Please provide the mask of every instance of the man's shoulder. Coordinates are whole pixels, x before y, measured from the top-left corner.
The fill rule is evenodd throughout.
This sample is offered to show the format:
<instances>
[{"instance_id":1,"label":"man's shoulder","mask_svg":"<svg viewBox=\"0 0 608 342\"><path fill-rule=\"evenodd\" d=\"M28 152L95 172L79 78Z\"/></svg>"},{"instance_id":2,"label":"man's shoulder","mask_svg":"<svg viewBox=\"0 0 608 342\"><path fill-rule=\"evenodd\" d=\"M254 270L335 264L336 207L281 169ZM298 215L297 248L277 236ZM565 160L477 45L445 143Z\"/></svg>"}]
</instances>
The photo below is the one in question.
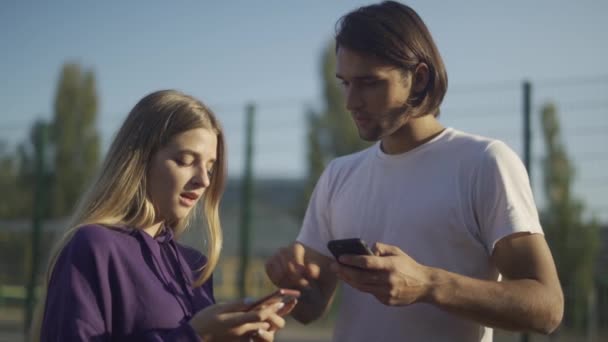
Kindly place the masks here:
<instances>
[{"instance_id":1,"label":"man's shoulder","mask_svg":"<svg viewBox=\"0 0 608 342\"><path fill-rule=\"evenodd\" d=\"M374 145L359 151L349 154L337 157L330 161L327 167L327 169L337 172L344 170L348 170L359 165L361 165L361 161L366 158L373 153L373 150L377 148L376 143Z\"/></svg>"},{"instance_id":2,"label":"man's shoulder","mask_svg":"<svg viewBox=\"0 0 608 342\"><path fill-rule=\"evenodd\" d=\"M454 129L453 128L447 138L450 144L448 145L454 145L460 148L465 146L479 150L485 150L489 146L495 142L499 141L497 139L477 134L462 131Z\"/></svg>"},{"instance_id":3,"label":"man's shoulder","mask_svg":"<svg viewBox=\"0 0 608 342\"><path fill-rule=\"evenodd\" d=\"M498 139L476 134L456 130L452 130L446 140L445 149L453 156L457 158L470 159L466 157L481 158L486 158L497 154L512 153L513 151L506 143Z\"/></svg>"}]
</instances>

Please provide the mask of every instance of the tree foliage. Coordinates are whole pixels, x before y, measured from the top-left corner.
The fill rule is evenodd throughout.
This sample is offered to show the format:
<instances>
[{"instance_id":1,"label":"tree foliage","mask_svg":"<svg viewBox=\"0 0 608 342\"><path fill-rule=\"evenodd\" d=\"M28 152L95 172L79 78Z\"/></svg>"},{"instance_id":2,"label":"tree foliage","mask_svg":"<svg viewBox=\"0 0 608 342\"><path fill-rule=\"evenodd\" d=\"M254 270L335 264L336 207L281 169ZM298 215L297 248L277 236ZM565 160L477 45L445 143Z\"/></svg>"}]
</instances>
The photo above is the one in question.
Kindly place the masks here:
<instances>
[{"instance_id":1,"label":"tree foliage","mask_svg":"<svg viewBox=\"0 0 608 342\"><path fill-rule=\"evenodd\" d=\"M71 211L98 167L100 152L100 141L96 128L96 121L98 105L95 82L95 77L92 71L84 70L76 63L68 63L63 66L58 82L54 105L54 115L51 130L51 140L54 151L54 178L52 190L52 216L56 217L68 215Z\"/></svg>"},{"instance_id":2,"label":"tree foliage","mask_svg":"<svg viewBox=\"0 0 608 342\"><path fill-rule=\"evenodd\" d=\"M323 93L323 104L321 110L317 111L313 109L308 109L307 120L308 127L307 131L308 147L307 155L308 163L305 197L300 212L303 216L304 210L316 183L327 163L334 158L361 150L370 144L360 139L355 125L350 114L346 109L341 87L335 76L335 46L332 41L323 51L321 58L321 77Z\"/></svg>"},{"instance_id":3,"label":"tree foliage","mask_svg":"<svg viewBox=\"0 0 608 342\"><path fill-rule=\"evenodd\" d=\"M584 204L573 193L573 184L575 177L575 170L567 154L561 138L560 126L556 107L552 104L547 104L542 109L541 120L546 152L544 160L544 186L547 205L542 215L542 219L547 239L553 253L564 291L566 303L565 324L578 328L582 328L586 322L587 306L587 299L594 287L594 266L599 248L599 227L595 219L584 219Z\"/></svg>"},{"instance_id":4,"label":"tree foliage","mask_svg":"<svg viewBox=\"0 0 608 342\"><path fill-rule=\"evenodd\" d=\"M86 185L97 169L100 156L100 141L96 126L98 104L94 73L89 70L84 70L76 63L66 63L61 70L55 96L52 122L38 119L32 123L28 139L20 144L12 151L6 143L0 142L0 190L6 200L0 204L0 218L9 219L30 217L35 206L35 184L42 184L51 195L51 204L45 206L45 216L60 217L69 215L76 202L83 192ZM43 164L37 165L36 142L40 136L48 137L39 150L42 154ZM37 177L42 177L42 183L37 183ZM40 166L44 169L41 173Z\"/></svg>"}]
</instances>

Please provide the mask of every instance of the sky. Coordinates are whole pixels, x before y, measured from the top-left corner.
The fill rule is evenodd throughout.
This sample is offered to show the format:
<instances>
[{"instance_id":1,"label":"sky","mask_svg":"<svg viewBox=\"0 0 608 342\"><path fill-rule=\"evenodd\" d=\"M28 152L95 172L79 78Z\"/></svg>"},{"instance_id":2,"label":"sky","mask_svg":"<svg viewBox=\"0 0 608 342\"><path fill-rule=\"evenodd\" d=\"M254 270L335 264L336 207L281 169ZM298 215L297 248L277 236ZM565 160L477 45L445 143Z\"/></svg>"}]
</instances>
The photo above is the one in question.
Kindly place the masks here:
<instances>
[{"instance_id":1,"label":"sky","mask_svg":"<svg viewBox=\"0 0 608 342\"><path fill-rule=\"evenodd\" d=\"M61 65L72 60L95 72L100 102L98 123L105 149L129 110L142 97L153 90L173 88L192 94L210 106L223 122L227 135L230 174L238 176L242 171L245 104L253 102L257 105L254 171L258 177L302 177L306 171L305 114L309 108L318 109L322 104L319 64L322 49L331 40L336 20L345 13L370 1L112 1L10 1L0 1L0 138L14 145L26 139L31 122L37 118L51 118L56 85ZM601 210L608 213L608 201L595 184L608 181L598 170L607 169L608 160L605 156L606 137L608 102L608 1L480 1L417 0L406 2L417 11L429 27L443 57L448 71L450 86L442 108L442 119L446 125L503 139L521 154L521 81L530 80L533 85L533 105L536 112L545 101L555 101L560 107L565 132L573 131L565 141L573 157L582 156L578 174L582 185L579 192ZM534 154L538 166L542 158L542 140L538 132L534 138ZM532 172L536 192L540 191L540 174L536 166Z\"/></svg>"}]
</instances>

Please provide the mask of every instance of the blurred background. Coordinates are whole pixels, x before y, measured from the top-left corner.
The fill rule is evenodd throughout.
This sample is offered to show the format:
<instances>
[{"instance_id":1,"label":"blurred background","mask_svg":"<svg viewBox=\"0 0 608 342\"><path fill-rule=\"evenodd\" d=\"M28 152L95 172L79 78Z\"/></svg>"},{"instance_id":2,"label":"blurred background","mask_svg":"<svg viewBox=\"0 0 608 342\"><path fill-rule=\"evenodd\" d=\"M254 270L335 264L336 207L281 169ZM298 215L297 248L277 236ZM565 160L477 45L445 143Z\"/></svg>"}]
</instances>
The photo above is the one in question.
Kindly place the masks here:
<instances>
[{"instance_id":1,"label":"blurred background","mask_svg":"<svg viewBox=\"0 0 608 342\"><path fill-rule=\"evenodd\" d=\"M320 172L330 159L366 147L358 139L354 126L344 108L335 78L332 39L337 18L368 1L176 1L172 3L157 1L8 1L0 2L0 341L22 341L45 272L48 253L89 180L93 177L114 134L132 106L143 96L157 89L176 88L203 100L217 113L227 133L229 180L221 211L226 242L215 278L216 295L220 301L246 296L257 297L273 289L262 270L265 258L296 237L309 194ZM566 314L561 328L551 337L497 331L495 341L608 341L608 135L608 1L527 1L491 2L478 0L454 2L413 0L408 2L427 23L444 59L451 80L440 118L444 125L503 140L519 153L529 170L535 197L566 295ZM324 319L306 327L292 321L277 337L277 341L329 341L334 314L331 309ZM192 229L183 238L183 242L202 248L204 237Z\"/></svg>"}]
</instances>

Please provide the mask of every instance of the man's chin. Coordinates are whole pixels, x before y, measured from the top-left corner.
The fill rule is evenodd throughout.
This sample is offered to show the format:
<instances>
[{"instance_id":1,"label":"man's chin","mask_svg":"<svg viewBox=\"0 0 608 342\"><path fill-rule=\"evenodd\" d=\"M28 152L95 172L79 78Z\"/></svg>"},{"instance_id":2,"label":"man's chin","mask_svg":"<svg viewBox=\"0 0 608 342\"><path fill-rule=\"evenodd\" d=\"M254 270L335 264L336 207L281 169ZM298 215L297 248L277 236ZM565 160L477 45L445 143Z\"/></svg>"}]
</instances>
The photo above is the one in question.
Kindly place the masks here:
<instances>
[{"instance_id":1,"label":"man's chin","mask_svg":"<svg viewBox=\"0 0 608 342\"><path fill-rule=\"evenodd\" d=\"M360 139L367 142L375 142L379 140L381 138L377 135L379 134L373 134L369 132L364 132L360 130L358 131Z\"/></svg>"}]
</instances>

